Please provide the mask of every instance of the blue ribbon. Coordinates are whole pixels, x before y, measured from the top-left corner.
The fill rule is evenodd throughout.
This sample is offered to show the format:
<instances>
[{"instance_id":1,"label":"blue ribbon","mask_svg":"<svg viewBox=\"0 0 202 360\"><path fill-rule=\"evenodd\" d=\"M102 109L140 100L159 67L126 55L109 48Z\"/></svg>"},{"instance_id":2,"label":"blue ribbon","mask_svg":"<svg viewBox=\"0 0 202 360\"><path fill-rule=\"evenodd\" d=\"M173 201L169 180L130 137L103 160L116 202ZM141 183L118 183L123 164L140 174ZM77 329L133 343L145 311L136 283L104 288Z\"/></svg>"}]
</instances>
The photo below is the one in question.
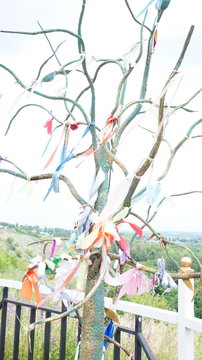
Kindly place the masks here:
<instances>
[{"instance_id":1,"label":"blue ribbon","mask_svg":"<svg viewBox=\"0 0 202 360\"><path fill-rule=\"evenodd\" d=\"M150 0L149 2L143 9L136 17L137 18L143 14L155 0Z\"/></svg>"},{"instance_id":2,"label":"blue ribbon","mask_svg":"<svg viewBox=\"0 0 202 360\"><path fill-rule=\"evenodd\" d=\"M161 9L162 4L163 0L158 0L155 6L158 11Z\"/></svg>"},{"instance_id":3,"label":"blue ribbon","mask_svg":"<svg viewBox=\"0 0 202 360\"><path fill-rule=\"evenodd\" d=\"M76 234L74 231L71 233L70 240L67 240L65 243L66 247L69 249L72 245L72 244L76 242L77 238Z\"/></svg>"},{"instance_id":4,"label":"blue ribbon","mask_svg":"<svg viewBox=\"0 0 202 360\"><path fill-rule=\"evenodd\" d=\"M155 6L158 11L163 10L165 10L168 6L170 2L170 0L157 0L156 4ZM150 0L149 2L141 11L136 17L137 18L143 14L155 0Z\"/></svg>"},{"instance_id":5,"label":"blue ribbon","mask_svg":"<svg viewBox=\"0 0 202 360\"><path fill-rule=\"evenodd\" d=\"M112 320L111 320L106 329L105 328L105 332L104 335L109 336L107 337L112 338L114 333L114 324ZM104 341L104 344L105 350L109 344L107 341Z\"/></svg>"},{"instance_id":6,"label":"blue ribbon","mask_svg":"<svg viewBox=\"0 0 202 360\"><path fill-rule=\"evenodd\" d=\"M80 143L82 139L86 136L90 129L90 126L95 124L92 121L87 127L82 135L80 140L77 145L73 148L72 149L67 157L62 160L56 170L57 171L59 171L63 166L63 165L74 157L74 152L76 148Z\"/></svg>"},{"instance_id":7,"label":"blue ribbon","mask_svg":"<svg viewBox=\"0 0 202 360\"><path fill-rule=\"evenodd\" d=\"M56 169L53 175L52 174L52 179L51 184L43 200L45 201L52 189L56 192L59 192L59 171L63 168L64 164L71 160L75 155L74 156L74 152L76 148L80 143L82 139L86 136L90 129L90 126L94 125L96 123L92 122L86 127L86 128L83 134L82 134L81 138L76 146L72 148L67 157L66 156L66 144L64 144L62 150L60 159L60 163Z\"/></svg>"},{"instance_id":8,"label":"blue ribbon","mask_svg":"<svg viewBox=\"0 0 202 360\"><path fill-rule=\"evenodd\" d=\"M157 7L155 8L159 11L160 10L165 10L168 6L170 2L170 0L158 0L155 6Z\"/></svg>"},{"instance_id":9,"label":"blue ribbon","mask_svg":"<svg viewBox=\"0 0 202 360\"><path fill-rule=\"evenodd\" d=\"M150 205L154 204L156 201L160 193L161 189L161 185L159 181L155 181L153 184L148 187L147 203Z\"/></svg>"}]
</instances>

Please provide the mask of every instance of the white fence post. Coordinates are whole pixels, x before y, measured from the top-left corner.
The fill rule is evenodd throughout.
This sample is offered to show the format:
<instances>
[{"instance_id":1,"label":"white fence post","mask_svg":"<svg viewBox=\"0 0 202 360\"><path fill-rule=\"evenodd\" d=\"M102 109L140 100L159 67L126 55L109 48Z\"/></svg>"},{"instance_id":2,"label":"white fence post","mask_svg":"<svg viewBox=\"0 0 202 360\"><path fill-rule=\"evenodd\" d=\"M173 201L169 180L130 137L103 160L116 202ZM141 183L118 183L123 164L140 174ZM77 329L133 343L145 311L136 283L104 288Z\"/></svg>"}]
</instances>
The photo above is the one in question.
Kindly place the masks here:
<instances>
[{"instance_id":1,"label":"white fence post","mask_svg":"<svg viewBox=\"0 0 202 360\"><path fill-rule=\"evenodd\" d=\"M194 332L186 327L186 319L194 316L194 303L193 298L194 292L189 288L191 285L194 290L194 280L192 279L187 280L187 286L184 281L179 279L178 282L178 360L194 360ZM181 259L181 267L179 271L181 273L191 273L195 271L190 268L191 264L191 258L185 257Z\"/></svg>"}]
</instances>

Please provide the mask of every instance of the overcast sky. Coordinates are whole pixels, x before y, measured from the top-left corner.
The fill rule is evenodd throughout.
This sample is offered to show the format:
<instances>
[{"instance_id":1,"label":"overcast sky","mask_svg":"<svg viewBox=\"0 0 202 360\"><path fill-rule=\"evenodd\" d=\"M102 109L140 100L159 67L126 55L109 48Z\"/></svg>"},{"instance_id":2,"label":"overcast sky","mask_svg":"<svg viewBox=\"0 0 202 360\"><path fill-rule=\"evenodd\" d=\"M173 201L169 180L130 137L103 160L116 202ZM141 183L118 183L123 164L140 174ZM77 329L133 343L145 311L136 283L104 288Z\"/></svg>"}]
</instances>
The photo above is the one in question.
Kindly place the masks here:
<instances>
[{"instance_id":1,"label":"overcast sky","mask_svg":"<svg viewBox=\"0 0 202 360\"><path fill-rule=\"evenodd\" d=\"M193 37L177 79L173 84L170 93L173 105L184 102L201 87L202 71L202 38L201 1L171 0L171 4L164 14L158 29L158 39L152 63L151 76L148 88L148 98L158 99L159 94L179 55L185 38L191 25L196 24ZM46 132L43 126L50 116L41 110L32 108L22 111L13 124L7 136L3 136L9 121L18 108L26 103L41 102L35 96L25 93L9 74L0 68L0 150L0 155L7 157L23 169L29 176L39 174L62 133L57 134L43 158L42 153L48 140ZM30 185L20 180L0 173L0 221L34 225L70 228L78 218L79 206L72 198L65 185L61 184L60 193L56 194L52 192L44 203L43 198L51 182L47 181ZM101 58L114 58L122 56L138 41L139 32L127 9L123 0L88 0L83 25L83 34L86 45L87 62L93 66L92 57ZM77 23L82 1L78 0L41 1L37 0L9 0L0 2L0 21L2 30L39 31L38 21L44 29L64 28L77 32ZM33 37L0 33L1 63L12 69L28 87L34 80L40 66L52 53L44 36ZM159 198L184 191L202 190L202 174L201 159L202 143L200 138L189 141L179 152L167 177L162 183L162 192ZM202 193L174 199L161 208L153 224L159 230L171 230L202 231ZM99 126L103 126L113 106L120 73L114 66L109 71L103 72L96 82L97 98L97 115ZM148 134L135 128L128 136L120 147L119 157L126 165L130 172L134 171L140 160L147 154L153 140ZM190 115L182 111L173 117L168 132L168 139L173 147L183 137L190 125L201 117L201 95L188 106L198 111ZM64 171L74 182L82 196L87 199L94 174L92 163L89 159L78 169L68 164ZM60 42L65 41L58 52L61 64L78 58L76 40L63 34L51 34L50 39L55 49ZM141 66L134 70L134 81L129 83L126 102L139 98L139 81L141 77ZM64 90L64 81L60 78L52 83L43 85L41 91L58 95ZM168 154L168 150L164 144L159 157L160 166L155 166L152 175L152 181L163 171ZM43 105L56 112L61 119L66 115L64 106L53 104L48 100L44 100ZM136 16L149 1L129 1ZM75 86L70 85L70 94L74 99L78 91L80 78L75 73ZM58 65L53 58L44 69L43 75L58 69ZM151 27L156 10L154 2L149 9L148 23ZM138 213L145 214L146 203L144 199L134 210ZM156 111L153 107L148 117L142 120L144 125L148 126L148 118L156 119ZM194 135L202 134L202 124L195 129ZM115 182L121 181L123 177L118 169ZM54 162L48 171L54 171L56 165ZM149 173L145 179L145 185L148 181ZM81 80L81 87L86 85Z\"/></svg>"}]
</instances>

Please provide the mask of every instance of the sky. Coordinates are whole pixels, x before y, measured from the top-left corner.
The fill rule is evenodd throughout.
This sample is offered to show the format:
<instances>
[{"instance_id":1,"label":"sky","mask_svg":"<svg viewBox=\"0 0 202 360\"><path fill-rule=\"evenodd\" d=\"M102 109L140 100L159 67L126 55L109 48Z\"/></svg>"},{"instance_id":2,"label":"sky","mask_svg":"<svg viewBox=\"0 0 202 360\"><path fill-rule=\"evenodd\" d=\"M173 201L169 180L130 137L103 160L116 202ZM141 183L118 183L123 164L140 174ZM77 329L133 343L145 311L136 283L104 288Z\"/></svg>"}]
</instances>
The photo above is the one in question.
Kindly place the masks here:
<instances>
[{"instance_id":1,"label":"sky","mask_svg":"<svg viewBox=\"0 0 202 360\"><path fill-rule=\"evenodd\" d=\"M183 103L201 88L202 62L201 44L202 40L201 6L200 1L171 0L170 5L164 14L158 29L158 38L152 62L150 80L148 86L148 96L157 102L161 91L179 55L190 26L195 25L193 37L178 75L170 88L167 101L171 105ZM59 141L61 133L56 133L43 157L42 154L49 138L43 126L50 117L47 113L33 107L22 111L12 124L7 136L4 136L9 121L19 107L25 104L38 102L64 119L66 112L63 104L39 99L23 90L8 73L0 68L0 154L17 164L30 176L40 173L51 153ZM73 199L66 186L61 184L59 194L52 192L44 202L43 200L50 184L49 180L31 184L5 174L0 173L0 221L15 223L55 227L72 228L77 220L81 209L77 202ZM86 47L86 57L89 68L94 70L95 66L94 58L117 58L125 55L139 39L138 28L132 19L123 0L87 0L82 32ZM0 3L0 21L2 30L39 31L39 22L44 29L64 28L76 32L78 19L82 1L78 0L41 1L35 0L9 0ZM33 82L40 66L51 54L50 46L44 36L29 36L0 33L1 63L14 71L28 87ZM201 138L189 140L177 154L167 177L162 182L162 189L158 199L177 193L202 189L202 171L200 157L202 146ZM161 208L152 224L159 230L182 231L202 231L202 193L169 199ZM117 156L127 167L130 173L134 172L139 163L147 155L153 141L151 134L137 127L131 126L121 145ZM96 81L96 115L99 126L103 126L113 106L120 75L119 69L110 65L108 69L103 71ZM173 148L184 135L190 125L201 118L201 94L188 107L198 111L191 114L180 110L171 118L167 131L167 138ZM90 158L77 168L69 163L63 171L72 181L82 196L87 200L94 176L94 168ZM60 33L55 33L49 36L54 49L64 40L57 53L62 64L78 58L77 45L75 39ZM162 144L162 149L155 162L153 172L149 171L142 181L143 185L155 180L163 172L169 153L166 144ZM128 84L126 103L139 97L139 85L142 73L142 64L134 69L134 75ZM37 83L36 88L46 93L60 95L64 93L64 81L60 76L52 82L45 84ZM86 83L75 70L69 77L68 96L74 98ZM157 111L155 106L148 108L146 115L141 117L141 125L155 131ZM134 14L138 15L148 1L130 1ZM54 58L43 68L43 76L58 69L58 65ZM145 217L147 206L146 199L135 205L134 211ZM149 7L148 26L152 25L156 13L155 2ZM123 175L119 169L114 169L113 188L123 179ZM76 142L81 131L71 136L70 145ZM48 171L53 172L58 162L57 155ZM194 132L195 136L202 134L202 124ZM88 98L84 96L81 104L87 108ZM89 137L83 143L88 146ZM146 32L144 46L146 50Z\"/></svg>"}]
</instances>

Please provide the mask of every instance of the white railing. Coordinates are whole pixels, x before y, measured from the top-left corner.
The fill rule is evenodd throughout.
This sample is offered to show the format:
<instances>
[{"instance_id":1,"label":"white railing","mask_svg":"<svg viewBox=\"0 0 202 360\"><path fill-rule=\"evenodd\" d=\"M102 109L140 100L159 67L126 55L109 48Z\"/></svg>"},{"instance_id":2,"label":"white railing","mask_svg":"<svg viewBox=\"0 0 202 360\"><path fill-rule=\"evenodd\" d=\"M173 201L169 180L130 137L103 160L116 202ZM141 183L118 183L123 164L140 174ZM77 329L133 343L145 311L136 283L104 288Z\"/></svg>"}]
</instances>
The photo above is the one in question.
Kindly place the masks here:
<instances>
[{"instance_id":1,"label":"white railing","mask_svg":"<svg viewBox=\"0 0 202 360\"><path fill-rule=\"evenodd\" d=\"M170 311L156 308L148 306L125 301L119 300L116 305L116 309L128 313L166 322L169 323L176 324L178 327L178 360L194 360L194 331L202 334L202 320L194 317L194 309L193 292L186 286L182 280L178 280L178 312ZM22 284L20 281L16 281L5 279L0 279L0 287L6 287L16 289L21 289ZM105 306L108 308L113 308L112 299L105 297ZM44 286L40 286L40 292L44 294L49 294L50 290ZM77 300L82 300L84 295L80 293L74 293L77 294ZM190 280L192 283L194 286L194 280Z\"/></svg>"}]
</instances>

